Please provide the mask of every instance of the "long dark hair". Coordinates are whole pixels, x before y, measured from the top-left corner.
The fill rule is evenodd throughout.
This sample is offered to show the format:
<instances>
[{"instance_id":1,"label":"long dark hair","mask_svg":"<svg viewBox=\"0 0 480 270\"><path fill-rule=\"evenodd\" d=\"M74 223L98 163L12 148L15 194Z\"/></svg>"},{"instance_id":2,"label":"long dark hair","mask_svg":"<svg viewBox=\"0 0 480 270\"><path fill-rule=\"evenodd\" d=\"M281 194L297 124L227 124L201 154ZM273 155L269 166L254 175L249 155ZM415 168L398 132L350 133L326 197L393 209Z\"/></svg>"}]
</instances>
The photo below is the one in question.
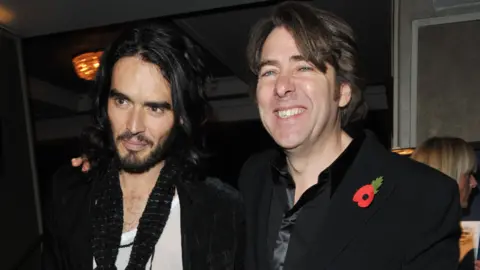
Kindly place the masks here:
<instances>
[{"instance_id":1,"label":"long dark hair","mask_svg":"<svg viewBox=\"0 0 480 270\"><path fill-rule=\"evenodd\" d=\"M93 125L85 130L81 135L83 153L89 160L93 167L97 166L104 161L110 160L113 156L115 148L111 138L111 128L107 113L107 106L111 84L112 71L116 62L123 57L136 56L147 62L154 64L160 68L163 77L170 83L174 116L174 127L164 146L166 156L176 156L196 166L200 165L201 158L203 154L203 127L209 114L210 109L205 97L205 87L209 77L202 60L202 52L191 40L171 27L155 25L148 25L127 30L116 39L103 53L92 93L93 109Z\"/></svg>"}]
</instances>

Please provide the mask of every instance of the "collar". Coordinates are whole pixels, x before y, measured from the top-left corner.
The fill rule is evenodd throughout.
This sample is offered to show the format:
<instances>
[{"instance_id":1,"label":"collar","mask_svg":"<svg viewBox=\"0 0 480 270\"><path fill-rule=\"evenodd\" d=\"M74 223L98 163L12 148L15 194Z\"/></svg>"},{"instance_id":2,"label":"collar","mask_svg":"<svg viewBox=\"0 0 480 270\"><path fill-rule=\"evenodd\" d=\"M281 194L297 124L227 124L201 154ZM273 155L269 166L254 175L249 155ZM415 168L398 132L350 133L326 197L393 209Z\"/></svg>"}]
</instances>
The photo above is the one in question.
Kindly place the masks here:
<instances>
[{"instance_id":1,"label":"collar","mask_svg":"<svg viewBox=\"0 0 480 270\"><path fill-rule=\"evenodd\" d=\"M365 133L361 133L354 137L352 141L333 163L320 173L317 180L319 182L327 180L331 186L331 193L332 195L337 188L355 159L364 141L365 137ZM280 149L278 149L277 153L270 163L274 171L284 177L274 177L274 184L283 184L292 187L296 186L295 185L292 178L288 170L285 153Z\"/></svg>"}]
</instances>

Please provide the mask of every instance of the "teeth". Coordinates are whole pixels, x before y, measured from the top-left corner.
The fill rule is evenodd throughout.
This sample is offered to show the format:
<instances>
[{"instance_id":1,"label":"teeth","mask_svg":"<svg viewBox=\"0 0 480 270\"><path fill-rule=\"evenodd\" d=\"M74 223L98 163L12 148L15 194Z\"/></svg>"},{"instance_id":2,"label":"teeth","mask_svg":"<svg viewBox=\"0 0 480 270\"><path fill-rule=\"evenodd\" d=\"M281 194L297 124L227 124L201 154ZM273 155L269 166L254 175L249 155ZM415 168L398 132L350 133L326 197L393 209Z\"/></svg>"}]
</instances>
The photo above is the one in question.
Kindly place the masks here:
<instances>
[{"instance_id":1,"label":"teeth","mask_svg":"<svg viewBox=\"0 0 480 270\"><path fill-rule=\"evenodd\" d=\"M304 109L299 108L295 108L293 109L278 111L277 113L280 118L287 118L301 113L305 111Z\"/></svg>"}]
</instances>

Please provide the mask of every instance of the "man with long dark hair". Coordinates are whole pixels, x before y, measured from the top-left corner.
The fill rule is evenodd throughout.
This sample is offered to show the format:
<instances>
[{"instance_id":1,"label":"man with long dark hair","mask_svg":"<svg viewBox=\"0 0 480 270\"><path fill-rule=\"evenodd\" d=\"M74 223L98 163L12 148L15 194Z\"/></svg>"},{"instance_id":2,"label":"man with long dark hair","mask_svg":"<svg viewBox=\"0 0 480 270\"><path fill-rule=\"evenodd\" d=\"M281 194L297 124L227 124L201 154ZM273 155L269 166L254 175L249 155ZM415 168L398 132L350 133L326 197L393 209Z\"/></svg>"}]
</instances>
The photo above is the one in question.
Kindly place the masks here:
<instances>
[{"instance_id":1,"label":"man with long dark hair","mask_svg":"<svg viewBox=\"0 0 480 270\"><path fill-rule=\"evenodd\" d=\"M202 127L207 117L208 107L204 97L204 89L207 78L199 50L189 39L170 28L161 26L147 26L126 31L103 54L95 83L94 99L94 126L83 133L83 144L85 156L94 167L86 174L73 167L62 168L55 174L45 211L46 230L43 257L43 265L46 270L69 269L129 269L156 269L169 270L192 269L240 269L242 264L244 215L241 201L236 191L216 179L206 177L202 169Z\"/></svg>"}]
</instances>

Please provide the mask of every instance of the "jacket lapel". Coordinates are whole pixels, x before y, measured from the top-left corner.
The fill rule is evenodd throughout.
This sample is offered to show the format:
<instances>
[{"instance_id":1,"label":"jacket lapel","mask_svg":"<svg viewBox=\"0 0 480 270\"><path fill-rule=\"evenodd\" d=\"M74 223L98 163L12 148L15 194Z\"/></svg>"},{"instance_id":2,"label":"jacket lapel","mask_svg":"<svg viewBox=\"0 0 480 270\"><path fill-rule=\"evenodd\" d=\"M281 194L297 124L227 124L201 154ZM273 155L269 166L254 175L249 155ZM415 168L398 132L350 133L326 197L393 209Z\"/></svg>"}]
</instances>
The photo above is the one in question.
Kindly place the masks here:
<instances>
[{"instance_id":1,"label":"jacket lapel","mask_svg":"<svg viewBox=\"0 0 480 270\"><path fill-rule=\"evenodd\" d=\"M202 209L203 200L199 198L195 183L188 179L181 180L177 179L175 185L180 203L181 209L180 214L181 222L180 221L181 230L182 263L183 269L188 270L194 268L193 248L195 245L194 241L196 240L195 229L197 229L195 225L199 220L203 220L202 212L197 209ZM203 230L199 225L198 229Z\"/></svg>"},{"instance_id":2,"label":"jacket lapel","mask_svg":"<svg viewBox=\"0 0 480 270\"><path fill-rule=\"evenodd\" d=\"M384 204L387 199L394 189L394 183L387 178L385 178L377 193L368 207L360 207L353 199L354 194L362 187L369 184L378 177L385 175L387 169L383 164L382 160L386 157L386 150L374 140L371 138L367 137L354 162L332 198L325 222L318 234L316 247L312 249L310 254L320 268L325 268L334 260L356 235L360 233L369 220Z\"/></svg>"}]
</instances>

